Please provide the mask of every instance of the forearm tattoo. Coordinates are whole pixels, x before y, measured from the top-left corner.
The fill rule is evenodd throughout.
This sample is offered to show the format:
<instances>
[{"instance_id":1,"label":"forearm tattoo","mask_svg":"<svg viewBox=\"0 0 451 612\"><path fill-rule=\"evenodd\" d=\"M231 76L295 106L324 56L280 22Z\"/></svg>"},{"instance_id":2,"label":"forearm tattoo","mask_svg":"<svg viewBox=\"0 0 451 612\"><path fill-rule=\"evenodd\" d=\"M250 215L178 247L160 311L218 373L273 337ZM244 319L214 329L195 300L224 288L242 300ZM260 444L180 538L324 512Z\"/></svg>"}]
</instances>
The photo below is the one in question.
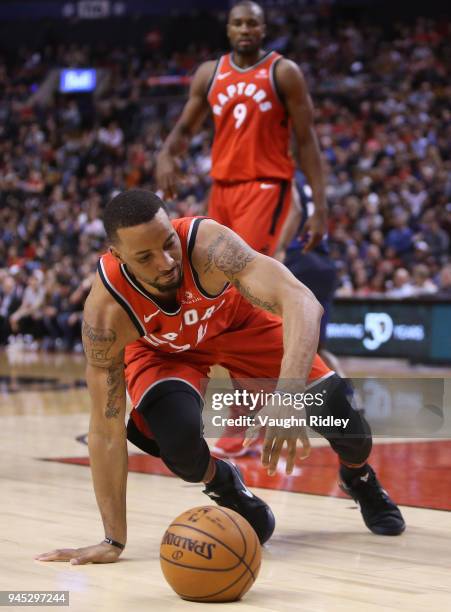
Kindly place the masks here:
<instances>
[{"instance_id":1,"label":"forearm tattoo","mask_svg":"<svg viewBox=\"0 0 451 612\"><path fill-rule=\"evenodd\" d=\"M256 296L252 294L249 288L242 285L238 279L233 280L233 284L245 299L246 299L253 304L263 309L273 313L278 314L277 304L262 300Z\"/></svg>"},{"instance_id":2,"label":"forearm tattoo","mask_svg":"<svg viewBox=\"0 0 451 612\"><path fill-rule=\"evenodd\" d=\"M107 381L107 397L105 414L106 418L115 418L120 414L121 408L125 398L124 397L125 392L124 385L124 365L122 355L119 363L118 359L108 370Z\"/></svg>"},{"instance_id":3,"label":"forearm tattoo","mask_svg":"<svg viewBox=\"0 0 451 612\"><path fill-rule=\"evenodd\" d=\"M82 327L82 341L87 360L90 364L105 367L111 362L111 357L109 356L109 352L116 340L117 336L113 329L105 328L95 328L88 324L86 320L83 320Z\"/></svg>"},{"instance_id":4,"label":"forearm tattoo","mask_svg":"<svg viewBox=\"0 0 451 612\"><path fill-rule=\"evenodd\" d=\"M244 269L248 263L254 259L255 255L248 245L234 238L221 233L208 247L207 252L207 261L205 265L204 271L208 272L212 269L213 264L226 275L229 280L233 281L235 275Z\"/></svg>"}]
</instances>

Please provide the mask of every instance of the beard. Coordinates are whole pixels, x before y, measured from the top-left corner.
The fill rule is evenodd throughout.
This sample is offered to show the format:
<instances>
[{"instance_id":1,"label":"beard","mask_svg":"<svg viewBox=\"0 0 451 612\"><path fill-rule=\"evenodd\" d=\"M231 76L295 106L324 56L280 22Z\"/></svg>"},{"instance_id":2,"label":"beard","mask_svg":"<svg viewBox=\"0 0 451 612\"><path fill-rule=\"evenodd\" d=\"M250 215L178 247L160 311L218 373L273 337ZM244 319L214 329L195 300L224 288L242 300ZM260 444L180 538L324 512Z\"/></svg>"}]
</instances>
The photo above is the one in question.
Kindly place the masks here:
<instances>
[{"instance_id":1,"label":"beard","mask_svg":"<svg viewBox=\"0 0 451 612\"><path fill-rule=\"evenodd\" d=\"M255 54L259 51L260 47L260 42L254 42L256 43L252 43L249 45L242 45L239 43L236 44L233 49L235 52L242 56L251 56Z\"/></svg>"},{"instance_id":2,"label":"beard","mask_svg":"<svg viewBox=\"0 0 451 612\"><path fill-rule=\"evenodd\" d=\"M156 282L149 282L149 285L156 289L162 293L169 293L179 289L183 282L183 275L180 264L179 266L178 264L176 270L177 274L177 278L169 283L163 284Z\"/></svg>"}]
</instances>

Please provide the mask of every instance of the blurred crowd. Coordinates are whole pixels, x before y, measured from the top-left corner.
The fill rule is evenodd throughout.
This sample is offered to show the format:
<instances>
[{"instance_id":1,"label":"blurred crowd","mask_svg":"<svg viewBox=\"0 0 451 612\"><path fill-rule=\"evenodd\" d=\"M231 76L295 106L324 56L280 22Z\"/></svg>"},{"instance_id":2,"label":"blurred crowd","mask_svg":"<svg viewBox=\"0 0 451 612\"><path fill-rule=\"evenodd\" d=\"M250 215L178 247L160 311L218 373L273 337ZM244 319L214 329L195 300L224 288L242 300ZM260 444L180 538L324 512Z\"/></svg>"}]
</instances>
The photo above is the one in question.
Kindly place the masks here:
<instances>
[{"instance_id":1,"label":"blurred crowd","mask_svg":"<svg viewBox=\"0 0 451 612\"><path fill-rule=\"evenodd\" d=\"M155 155L180 112L186 96L186 88L149 84L149 76L190 74L199 62L222 53L199 40L183 52L169 52L163 33L153 29L138 46L105 50L102 46L56 45L34 50L24 49L0 62L0 344L21 341L49 349L81 350L79 335L82 306L93 279L97 258L105 247L102 214L103 205L118 191L138 186L154 189ZM267 17L270 26L266 48L274 48L301 65L315 103L317 129L327 169L327 194L330 207L329 236L330 254L338 267L338 296L405 298L421 296L451 298L450 236L451 232L451 86L450 71L451 47L447 23L421 19L411 24L394 24L390 29L348 22L331 25L318 14L271 11ZM180 164L179 198L170 204L172 216L203 214L209 187L211 124L207 124L193 139ZM91 66L108 70L109 80L102 96L56 94L44 105L38 90L51 69L57 67Z\"/></svg>"}]
</instances>

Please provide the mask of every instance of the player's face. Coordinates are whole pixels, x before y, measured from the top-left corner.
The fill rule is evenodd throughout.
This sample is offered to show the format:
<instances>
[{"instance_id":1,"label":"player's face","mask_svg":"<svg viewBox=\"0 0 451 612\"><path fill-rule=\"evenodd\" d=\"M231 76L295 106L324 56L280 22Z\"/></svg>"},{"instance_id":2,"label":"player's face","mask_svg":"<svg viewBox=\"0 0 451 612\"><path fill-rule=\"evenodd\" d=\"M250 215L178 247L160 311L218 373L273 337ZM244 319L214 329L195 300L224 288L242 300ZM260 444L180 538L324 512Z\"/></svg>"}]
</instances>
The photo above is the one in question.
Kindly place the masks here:
<instances>
[{"instance_id":1,"label":"player's face","mask_svg":"<svg viewBox=\"0 0 451 612\"><path fill-rule=\"evenodd\" d=\"M265 25L263 21L263 15L257 6L238 6L230 11L227 29L228 37L233 51L242 55L251 55L256 53L260 49L265 33Z\"/></svg>"},{"instance_id":2,"label":"player's face","mask_svg":"<svg viewBox=\"0 0 451 612\"><path fill-rule=\"evenodd\" d=\"M182 263L182 253L180 240L164 210L160 209L152 221L140 225L118 229L118 243L112 248L112 252L125 264L130 272L139 280L149 285L158 291L164 293L175 291L181 285L183 276Z\"/></svg>"}]
</instances>

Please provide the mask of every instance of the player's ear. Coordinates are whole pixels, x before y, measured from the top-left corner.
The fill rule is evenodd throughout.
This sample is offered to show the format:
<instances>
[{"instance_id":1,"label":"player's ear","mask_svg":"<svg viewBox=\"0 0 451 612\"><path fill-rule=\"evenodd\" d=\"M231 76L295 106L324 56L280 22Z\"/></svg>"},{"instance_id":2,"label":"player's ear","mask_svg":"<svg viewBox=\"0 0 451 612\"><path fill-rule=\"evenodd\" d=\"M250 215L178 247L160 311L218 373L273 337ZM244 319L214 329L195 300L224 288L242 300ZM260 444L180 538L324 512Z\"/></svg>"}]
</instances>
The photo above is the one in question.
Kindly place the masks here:
<instances>
[{"instance_id":1,"label":"player's ear","mask_svg":"<svg viewBox=\"0 0 451 612\"><path fill-rule=\"evenodd\" d=\"M123 261L118 251L114 246L110 246L109 249L108 249L111 254L121 262L123 263Z\"/></svg>"}]
</instances>

